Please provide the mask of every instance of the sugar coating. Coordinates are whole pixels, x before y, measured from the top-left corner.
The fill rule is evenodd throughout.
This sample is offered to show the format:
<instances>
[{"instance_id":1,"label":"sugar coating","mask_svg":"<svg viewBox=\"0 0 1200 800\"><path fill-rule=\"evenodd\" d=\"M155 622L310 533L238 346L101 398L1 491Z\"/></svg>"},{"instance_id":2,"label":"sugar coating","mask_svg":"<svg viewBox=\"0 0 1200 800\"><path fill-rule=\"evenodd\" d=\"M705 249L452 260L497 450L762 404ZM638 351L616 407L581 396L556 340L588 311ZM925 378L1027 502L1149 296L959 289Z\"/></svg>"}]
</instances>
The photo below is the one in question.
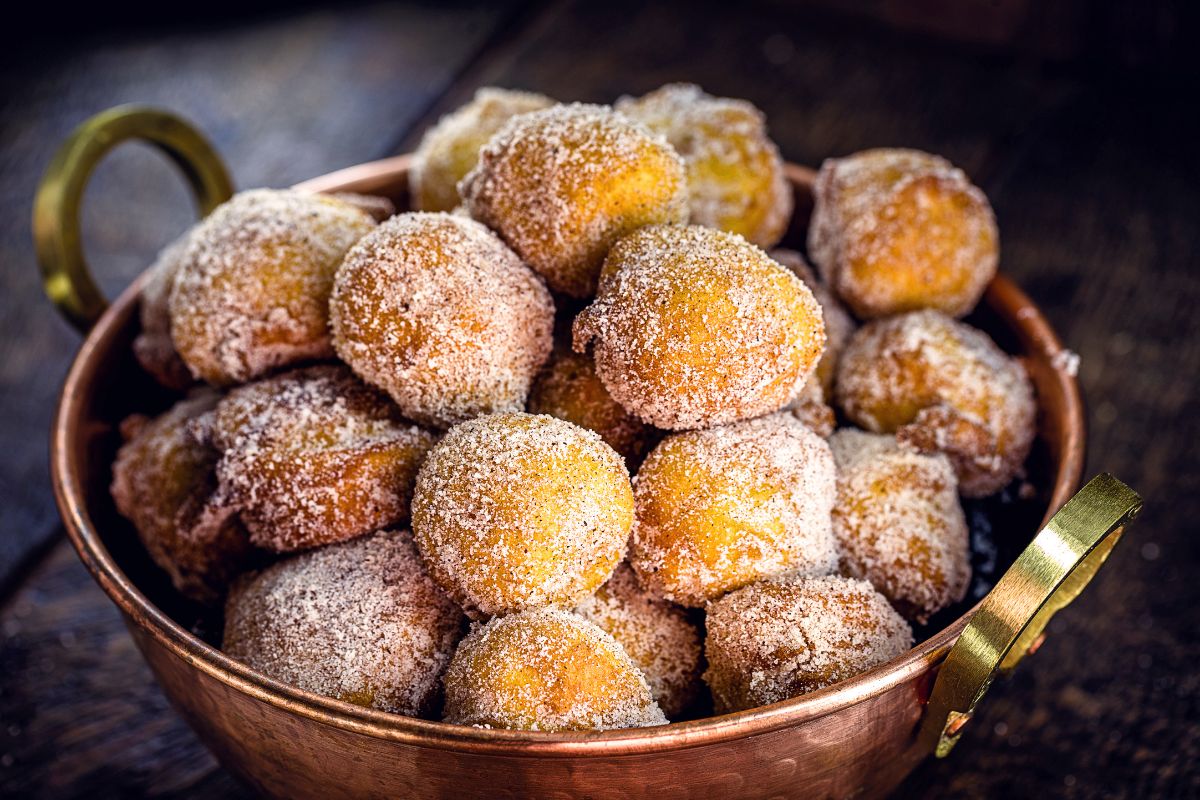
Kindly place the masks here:
<instances>
[{"instance_id":1,"label":"sugar coating","mask_svg":"<svg viewBox=\"0 0 1200 800\"><path fill-rule=\"evenodd\" d=\"M777 243L785 231L793 209L793 194L785 175L779 149L767 134L765 114L746 100L710 96L695 84L679 83L664 86L640 98L622 97L615 105L617 111L644 124L649 129L664 136L686 162L691 222L740 234L758 246L769 247Z\"/></svg>"},{"instance_id":2,"label":"sugar coating","mask_svg":"<svg viewBox=\"0 0 1200 800\"><path fill-rule=\"evenodd\" d=\"M527 406L530 413L545 414L565 420L597 433L631 465L636 464L649 445L652 430L613 399L596 373L590 356L563 351L554 351L549 362L539 375L532 388Z\"/></svg>"},{"instance_id":3,"label":"sugar coating","mask_svg":"<svg viewBox=\"0 0 1200 800\"><path fill-rule=\"evenodd\" d=\"M445 675L446 700L444 718L448 722L486 727L545 731L602 730L667 724L667 720L653 698L645 678L614 638L595 625L572 613L551 609L525 611L475 626L461 643Z\"/></svg>"},{"instance_id":4,"label":"sugar coating","mask_svg":"<svg viewBox=\"0 0 1200 800\"><path fill-rule=\"evenodd\" d=\"M237 583L226 604L223 649L227 654L270 677L308 691L371 708L411 716L426 716L435 712L441 691L441 678L466 625L462 612L423 571L408 531L388 530L288 558Z\"/></svg>"},{"instance_id":5,"label":"sugar coating","mask_svg":"<svg viewBox=\"0 0 1200 800\"><path fill-rule=\"evenodd\" d=\"M215 385L242 383L290 363L333 356L328 329L328 303L335 270L352 244L376 226L372 217L354 206L332 197L287 190L258 189L239 193L211 213L192 231L170 294L171 338L193 375Z\"/></svg>"},{"instance_id":6,"label":"sugar coating","mask_svg":"<svg viewBox=\"0 0 1200 800\"><path fill-rule=\"evenodd\" d=\"M599 590L576 607L575 612L613 636L645 676L654 699L667 717L672 718L684 712L696 697L700 687L702 636L699 628L682 608L654 596L641 587L633 570L627 563L622 563Z\"/></svg>"},{"instance_id":7,"label":"sugar coating","mask_svg":"<svg viewBox=\"0 0 1200 800\"><path fill-rule=\"evenodd\" d=\"M343 540L407 520L412 489L419 464L436 439L432 433L405 421L383 394L361 383L343 366L325 365L296 370L237 388L222 399L205 434L222 453L217 469L223 503L238 510L256 545L279 553Z\"/></svg>"},{"instance_id":8,"label":"sugar coating","mask_svg":"<svg viewBox=\"0 0 1200 800\"><path fill-rule=\"evenodd\" d=\"M214 502L216 451L193 438L188 425L209 415L220 397L210 390L199 390L154 420L138 415L126 419L120 427L126 440L118 452L113 467L112 495L118 511L130 520L153 561L169 575L175 588L187 597L205 604L218 603L230 581L246 566L252 551L245 529L230 512Z\"/></svg>"},{"instance_id":9,"label":"sugar coating","mask_svg":"<svg viewBox=\"0 0 1200 800\"><path fill-rule=\"evenodd\" d=\"M821 575L837 569L837 552L830 519L836 490L835 466L828 443L787 413L667 437L647 457L634 480L636 515L630 560L642 584L654 594L687 606L699 606L747 583L786 573Z\"/></svg>"},{"instance_id":10,"label":"sugar coating","mask_svg":"<svg viewBox=\"0 0 1200 800\"><path fill-rule=\"evenodd\" d=\"M998 232L992 210L984 194L944 158L913 150L877 148L839 159L826 159L814 183L814 207L808 234L808 253L834 291L861 318L872 318L923 308L934 308L959 317L973 309L996 271L998 262Z\"/></svg>"},{"instance_id":11,"label":"sugar coating","mask_svg":"<svg viewBox=\"0 0 1200 800\"><path fill-rule=\"evenodd\" d=\"M540 279L499 238L477 221L444 213L406 213L387 220L350 250L336 275L330 303L333 342L339 356L364 380L387 391L407 417L443 428L491 411L522 410L533 379L551 350L554 315L554 301Z\"/></svg>"},{"instance_id":12,"label":"sugar coating","mask_svg":"<svg viewBox=\"0 0 1200 800\"><path fill-rule=\"evenodd\" d=\"M683 161L666 140L604 106L573 103L512 117L481 151L478 165L460 182L459 189L472 216L491 227L556 291L574 297L587 298L595 292L597 275L606 252L620 236L647 224L687 221L688 194Z\"/></svg>"},{"instance_id":13,"label":"sugar coating","mask_svg":"<svg viewBox=\"0 0 1200 800\"><path fill-rule=\"evenodd\" d=\"M836 393L839 406L852 422L875 433L895 433L900 442L921 452L942 452L948 456L958 477L960 493L968 497L983 497L1000 490L1019 473L1036 434L1036 407L1032 383L1020 362L1002 352L985 333L929 309L866 324L853 336L839 363Z\"/></svg>"},{"instance_id":14,"label":"sugar coating","mask_svg":"<svg viewBox=\"0 0 1200 800\"><path fill-rule=\"evenodd\" d=\"M781 409L798 393L819 359L826 340L820 306L800 280L740 236L698 226L648 226L618 241L604 263L598 297L574 320L574 349L580 353L593 344L596 371L611 395L629 411L650 424L670 430L701 428L766 414Z\"/></svg>"},{"instance_id":15,"label":"sugar coating","mask_svg":"<svg viewBox=\"0 0 1200 800\"><path fill-rule=\"evenodd\" d=\"M633 515L632 489L622 458L595 433L550 416L497 412L453 427L429 454L418 475L413 502L413 527L418 547L431 574L475 618L547 606L571 607L596 590L624 557Z\"/></svg>"},{"instance_id":16,"label":"sugar coating","mask_svg":"<svg viewBox=\"0 0 1200 800\"><path fill-rule=\"evenodd\" d=\"M728 713L774 703L840 682L899 656L913 646L913 636L908 624L867 581L839 576L778 578L747 586L708 606L705 651L709 667L704 675L718 713Z\"/></svg>"},{"instance_id":17,"label":"sugar coating","mask_svg":"<svg viewBox=\"0 0 1200 800\"><path fill-rule=\"evenodd\" d=\"M414 154L409 174L410 192L414 209L422 211L451 211L462 202L456 185L478 164L479 151L510 117L550 107L555 102L542 94L490 87L484 87L477 90L471 101L443 117L432 127L427 130Z\"/></svg>"},{"instance_id":18,"label":"sugar coating","mask_svg":"<svg viewBox=\"0 0 1200 800\"><path fill-rule=\"evenodd\" d=\"M893 437L846 428L835 433L830 442L839 469L837 501L833 510L833 526L838 542L843 570L849 575L870 581L903 615L923 624L936 612L965 598L971 576L969 532L957 492L957 481L949 460L941 454L924 455L901 447Z\"/></svg>"},{"instance_id":19,"label":"sugar coating","mask_svg":"<svg viewBox=\"0 0 1200 800\"><path fill-rule=\"evenodd\" d=\"M139 308L141 330L133 342L133 352L141 366L166 388L183 391L195 381L176 350L170 334L169 295L187 249L191 228L160 252L148 271L150 275L142 287Z\"/></svg>"},{"instance_id":20,"label":"sugar coating","mask_svg":"<svg viewBox=\"0 0 1200 800\"><path fill-rule=\"evenodd\" d=\"M826 334L826 345L810 382L817 380L826 402L832 402L837 362L850 338L857 328L857 324L844 306L824 283L819 280L809 264L798 251L779 248L770 252L770 256L778 263L792 271L811 291L821 308Z\"/></svg>"}]
</instances>

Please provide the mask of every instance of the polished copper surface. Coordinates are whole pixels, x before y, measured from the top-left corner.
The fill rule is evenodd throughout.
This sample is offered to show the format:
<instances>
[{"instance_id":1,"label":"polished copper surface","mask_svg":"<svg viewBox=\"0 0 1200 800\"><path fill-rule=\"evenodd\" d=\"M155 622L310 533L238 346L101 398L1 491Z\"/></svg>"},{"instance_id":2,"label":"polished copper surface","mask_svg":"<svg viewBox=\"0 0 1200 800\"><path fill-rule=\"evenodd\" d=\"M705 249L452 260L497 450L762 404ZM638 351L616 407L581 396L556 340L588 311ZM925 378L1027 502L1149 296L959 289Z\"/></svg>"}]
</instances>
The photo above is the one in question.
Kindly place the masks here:
<instances>
[{"instance_id":1,"label":"polished copper surface","mask_svg":"<svg viewBox=\"0 0 1200 800\"><path fill-rule=\"evenodd\" d=\"M764 708L657 728L589 733L536 733L468 728L372 711L283 685L230 659L175 622L151 602L118 565L103 539L116 523L107 494L116 423L139 403L129 345L137 330L137 282L112 304L85 339L64 384L52 431L52 466L55 495L71 540L88 569L120 609L137 644L170 699L226 767L268 795L283 797L379 796L514 797L874 797L890 791L931 749L916 736L938 669L970 618L970 611L903 656L839 685ZM1006 339L1027 363L1040 399L1038 456L1048 519L1078 488L1084 458L1084 420L1076 380L1053 363L1062 346L1041 313L1013 283L999 275L986 292L983 326ZM378 193L406 207L408 157L401 156L336 172L299 185L306 190ZM787 168L797 196L797 216L785 244L801 245L810 201L812 171L793 165ZM1012 534L1032 538L1033 530Z\"/></svg>"}]
</instances>

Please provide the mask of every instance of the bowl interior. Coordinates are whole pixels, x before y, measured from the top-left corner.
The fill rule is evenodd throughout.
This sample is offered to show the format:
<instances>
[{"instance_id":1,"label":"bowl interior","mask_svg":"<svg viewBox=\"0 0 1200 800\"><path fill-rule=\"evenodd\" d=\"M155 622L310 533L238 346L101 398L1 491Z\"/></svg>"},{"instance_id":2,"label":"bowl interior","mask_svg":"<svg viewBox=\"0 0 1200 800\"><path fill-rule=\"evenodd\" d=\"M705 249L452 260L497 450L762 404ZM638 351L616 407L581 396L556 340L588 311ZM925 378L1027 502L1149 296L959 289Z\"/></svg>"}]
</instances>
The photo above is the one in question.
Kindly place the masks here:
<instances>
[{"instance_id":1,"label":"bowl interior","mask_svg":"<svg viewBox=\"0 0 1200 800\"><path fill-rule=\"evenodd\" d=\"M56 495L74 545L99 582L132 621L208 671L236 684L251 681L269 697L287 698L289 708L299 703L355 724L364 720L393 732L434 732L451 742L473 737L461 728L370 711L287 687L233 663L218 652L222 622L219 611L206 610L181 597L149 558L129 523L117 513L109 492L112 460L120 443L118 423L131 413L157 414L177 399L142 371L132 356L131 343L137 332L137 282L121 295L86 339L68 376L55 420L52 455ZM1053 362L1061 346L1036 308L1015 286L1000 276L967 322L987 331L1003 349L1025 359L1039 395L1039 433L1027 465L1027 475L991 498L963 502L971 532L974 576L967 598L915 630L918 645L908 654L859 677L817 693L741 714L702 719L709 709L695 708L693 720L660 728L585 734L540 734L488 731L488 739L500 741L575 740L584 743L607 739L687 741L698 732L719 736L749 718L775 727L817 713L826 713L871 691L879 691L940 661L961 630L974 604L985 595L1041 527L1041 522L1061 506L1078 485L1083 457L1082 414L1075 380ZM391 197L400 209L407 208L406 156L356 167L310 181L297 187L314 191L355 191ZM797 198L795 219L782 245L803 251L806 221L811 207L810 170L788 167Z\"/></svg>"}]
</instances>

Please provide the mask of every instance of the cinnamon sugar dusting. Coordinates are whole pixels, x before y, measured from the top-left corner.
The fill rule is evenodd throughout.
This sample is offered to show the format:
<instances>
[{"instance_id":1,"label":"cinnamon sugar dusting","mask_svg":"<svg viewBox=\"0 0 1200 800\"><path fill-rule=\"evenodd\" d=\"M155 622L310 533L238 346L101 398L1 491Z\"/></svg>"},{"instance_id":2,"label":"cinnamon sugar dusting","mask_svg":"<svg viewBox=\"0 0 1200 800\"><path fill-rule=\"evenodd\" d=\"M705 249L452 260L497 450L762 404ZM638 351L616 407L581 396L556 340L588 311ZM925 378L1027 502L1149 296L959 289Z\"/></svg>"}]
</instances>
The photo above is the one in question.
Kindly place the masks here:
<instances>
[{"instance_id":1,"label":"cinnamon sugar dusting","mask_svg":"<svg viewBox=\"0 0 1200 800\"><path fill-rule=\"evenodd\" d=\"M408 213L391 218L352 248L337 273L330 305L334 346L339 354L362 379L387 391L406 415L420 422L443 427L489 412L522 410L531 384L551 349L554 312L553 301L539 278L494 234L476 221L448 214Z\"/></svg>"},{"instance_id":2,"label":"cinnamon sugar dusting","mask_svg":"<svg viewBox=\"0 0 1200 800\"><path fill-rule=\"evenodd\" d=\"M826 341L821 311L812 294L798 278L739 236L697 226L648 226L620 240L606 258L597 299L574 320L574 348L580 353L593 343L596 370L611 395L627 410L655 426L675 430L705 427L764 414L780 409L796 395L816 365Z\"/></svg>"},{"instance_id":3,"label":"cinnamon sugar dusting","mask_svg":"<svg viewBox=\"0 0 1200 800\"><path fill-rule=\"evenodd\" d=\"M478 726L540 731L597 730L661 725L667 722L642 674L611 635L574 614L545 608L494 619L485 625L477 625L459 647L446 674L445 721Z\"/></svg>"},{"instance_id":4,"label":"cinnamon sugar dusting","mask_svg":"<svg viewBox=\"0 0 1200 800\"><path fill-rule=\"evenodd\" d=\"M712 692L717 712L724 713L765 705L820 689L854 676L906 652L914 641L909 625L868 582L839 576L779 578L745 587L708 606L706 652L709 665L704 677Z\"/></svg>"},{"instance_id":5,"label":"cinnamon sugar dusting","mask_svg":"<svg viewBox=\"0 0 1200 800\"><path fill-rule=\"evenodd\" d=\"M225 608L224 652L270 677L308 691L368 707L409 716L429 715L438 705L441 678L465 626L461 611L422 570L408 531L388 530L289 558L245 579L232 591Z\"/></svg>"}]
</instances>

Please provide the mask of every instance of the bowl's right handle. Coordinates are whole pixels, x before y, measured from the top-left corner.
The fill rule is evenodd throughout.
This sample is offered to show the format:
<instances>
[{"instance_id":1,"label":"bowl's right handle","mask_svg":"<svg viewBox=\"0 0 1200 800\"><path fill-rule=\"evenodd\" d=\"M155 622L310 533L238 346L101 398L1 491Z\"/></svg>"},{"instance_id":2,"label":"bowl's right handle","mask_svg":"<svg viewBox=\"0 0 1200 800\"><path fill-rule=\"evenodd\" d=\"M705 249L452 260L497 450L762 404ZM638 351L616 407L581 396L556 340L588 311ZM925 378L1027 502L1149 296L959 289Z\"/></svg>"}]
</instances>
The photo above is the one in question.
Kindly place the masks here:
<instances>
[{"instance_id":1,"label":"bowl's right handle","mask_svg":"<svg viewBox=\"0 0 1200 800\"><path fill-rule=\"evenodd\" d=\"M68 321L82 332L87 332L109 305L90 274L82 248L79 214L85 188L94 168L111 149L127 140L141 140L159 148L178 166L191 187L201 217L232 196L233 184L221 159L209 141L189 123L174 114L154 108L130 105L104 111L83 122L60 147L42 178L34 201L33 226L36 254L42 271L44 291Z\"/></svg>"},{"instance_id":2,"label":"bowl's right handle","mask_svg":"<svg viewBox=\"0 0 1200 800\"><path fill-rule=\"evenodd\" d=\"M1084 486L1050 520L987 595L942 664L929 701L919 735L927 747L943 758L950 752L996 675L1008 673L1026 656L1036 651L1044 637L1044 630L1051 617L1078 596L1104 562L1127 525L1140 511L1143 501L1133 490L1109 474L1101 474Z\"/></svg>"}]
</instances>

